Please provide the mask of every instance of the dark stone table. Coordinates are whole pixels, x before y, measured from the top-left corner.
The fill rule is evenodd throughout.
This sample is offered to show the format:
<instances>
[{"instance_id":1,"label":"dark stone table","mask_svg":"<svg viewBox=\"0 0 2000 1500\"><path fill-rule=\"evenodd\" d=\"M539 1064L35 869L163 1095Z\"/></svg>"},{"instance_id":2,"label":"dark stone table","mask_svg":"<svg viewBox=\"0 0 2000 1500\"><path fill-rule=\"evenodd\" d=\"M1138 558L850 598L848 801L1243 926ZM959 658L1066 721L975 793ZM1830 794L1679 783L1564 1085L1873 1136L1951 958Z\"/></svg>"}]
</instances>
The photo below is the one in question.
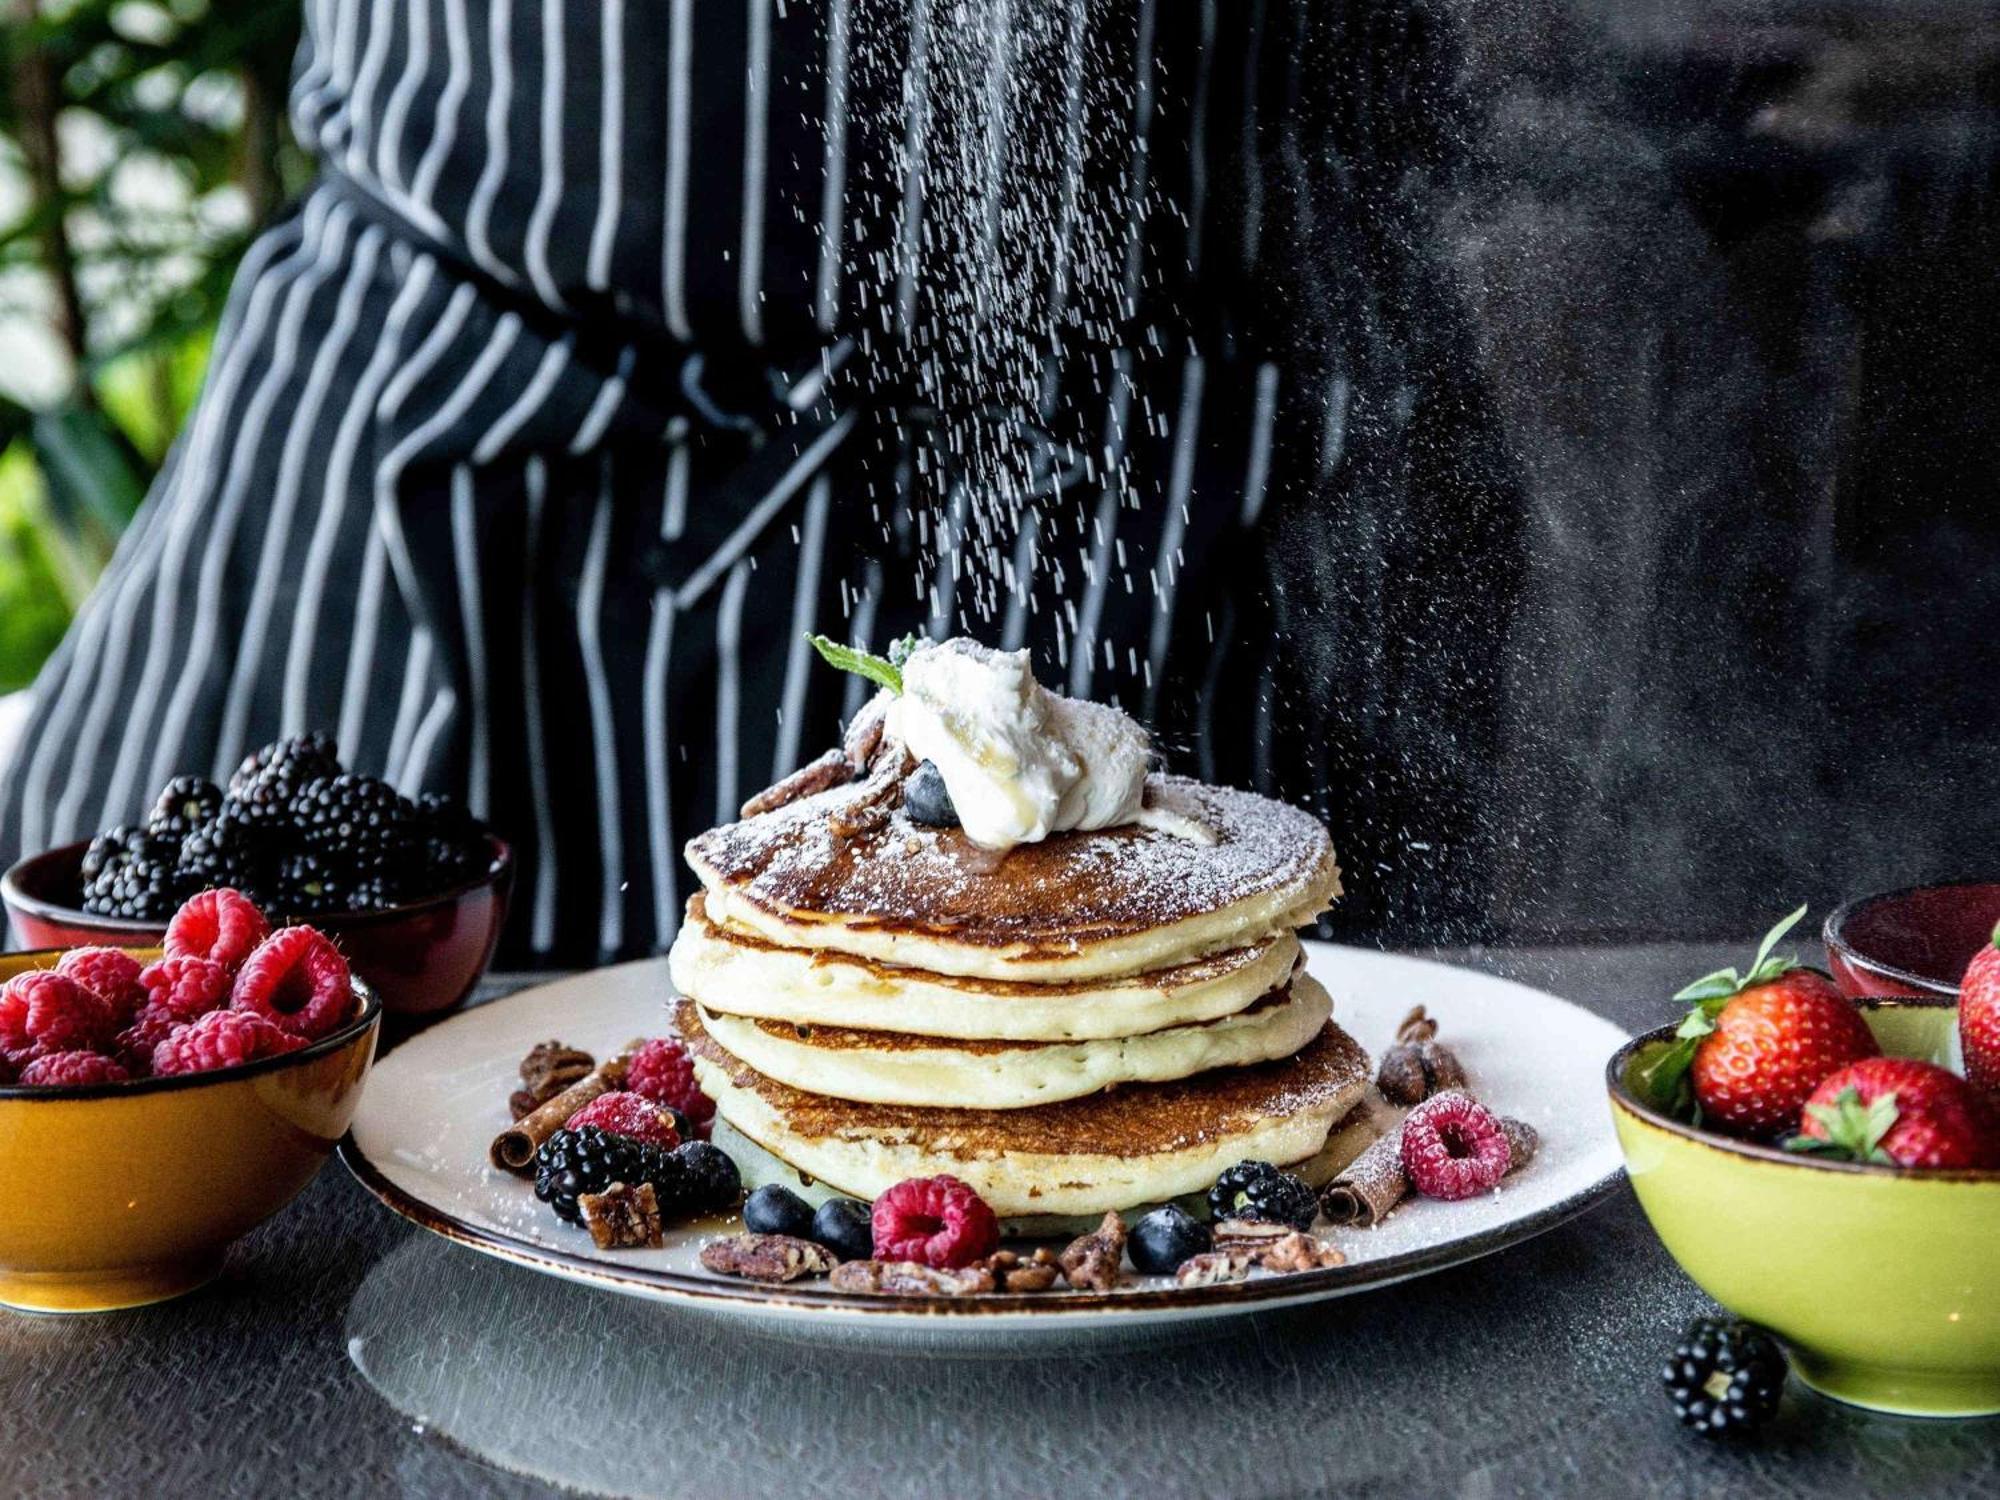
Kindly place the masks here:
<instances>
[{"instance_id":1,"label":"dark stone table","mask_svg":"<svg viewBox=\"0 0 2000 1500\"><path fill-rule=\"evenodd\" d=\"M1746 1449L1718 1449L1680 1431L1659 1392L1656 1370L1678 1327L1708 1305L1658 1247L1627 1189L1579 1221L1471 1266L1315 1309L1214 1326L1185 1342L981 1358L900 1344L778 1341L725 1323L554 1281L461 1251L403 1224L368 1198L336 1163L283 1216L240 1244L219 1284L165 1307L96 1317L49 1318L0 1313L0 1493L28 1495L520 1495L545 1493L551 1480L615 1491L664 1494L1249 1495L1337 1492L1345 1496L1990 1496L2000 1491L2000 1424L1902 1421L1839 1407L1793 1387L1775 1429ZM1661 946L1445 954L1571 995L1634 1029L1664 1019L1673 982L1741 955Z\"/></svg>"}]
</instances>

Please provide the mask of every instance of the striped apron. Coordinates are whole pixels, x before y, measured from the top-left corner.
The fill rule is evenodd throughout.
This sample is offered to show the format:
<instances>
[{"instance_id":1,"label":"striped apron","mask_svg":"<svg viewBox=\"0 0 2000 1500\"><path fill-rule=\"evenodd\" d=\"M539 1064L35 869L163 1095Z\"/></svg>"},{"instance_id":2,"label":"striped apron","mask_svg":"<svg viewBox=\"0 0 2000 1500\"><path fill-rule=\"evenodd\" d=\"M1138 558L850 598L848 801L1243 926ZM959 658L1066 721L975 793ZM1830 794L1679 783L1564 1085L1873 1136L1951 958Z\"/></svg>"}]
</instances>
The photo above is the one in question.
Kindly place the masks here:
<instances>
[{"instance_id":1,"label":"striped apron","mask_svg":"<svg viewBox=\"0 0 2000 1500\"><path fill-rule=\"evenodd\" d=\"M458 792L517 849L521 870L503 961L579 963L664 949L689 889L679 843L832 740L862 686L815 664L805 631L880 643L909 630L965 631L1033 649L1044 680L1145 714L1178 767L1325 805L1342 767L1342 681L1302 643L1298 525L1367 426L1371 380L1390 393L1409 379L1318 328L1338 295L1273 296L1271 268L1306 241L1314 118L1301 72L1343 41L1300 0L1053 0L1052 78L1102 111L1053 168L1127 192L1116 315L1053 352L1036 435L1062 459L974 551L895 345L925 324L932 288L880 268L964 205L924 130L949 128L920 103L957 0L311 0L291 104L296 131L321 163L315 186L242 262L195 415L103 579L39 681L32 723L0 797L0 852L9 857L137 817L173 773L224 775L249 748L277 736L328 728L349 763L415 790ZM1398 6L1345 10L1338 28L1400 26Z\"/></svg>"}]
</instances>

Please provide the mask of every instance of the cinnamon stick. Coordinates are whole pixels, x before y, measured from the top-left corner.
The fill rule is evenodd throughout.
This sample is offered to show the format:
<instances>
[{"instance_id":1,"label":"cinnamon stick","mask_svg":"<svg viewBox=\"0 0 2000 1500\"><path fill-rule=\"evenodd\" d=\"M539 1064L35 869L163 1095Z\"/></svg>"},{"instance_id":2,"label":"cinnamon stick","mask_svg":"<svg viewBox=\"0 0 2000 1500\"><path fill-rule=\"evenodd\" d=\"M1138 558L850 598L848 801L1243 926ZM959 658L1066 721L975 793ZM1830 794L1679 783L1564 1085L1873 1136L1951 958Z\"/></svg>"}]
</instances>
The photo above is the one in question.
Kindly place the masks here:
<instances>
[{"instance_id":1,"label":"cinnamon stick","mask_svg":"<svg viewBox=\"0 0 2000 1500\"><path fill-rule=\"evenodd\" d=\"M490 1147L489 1158L495 1167L522 1176L531 1175L540 1146L582 1108L596 1098L623 1085L628 1062L643 1040L635 1040L583 1079L532 1111L495 1137Z\"/></svg>"}]
</instances>

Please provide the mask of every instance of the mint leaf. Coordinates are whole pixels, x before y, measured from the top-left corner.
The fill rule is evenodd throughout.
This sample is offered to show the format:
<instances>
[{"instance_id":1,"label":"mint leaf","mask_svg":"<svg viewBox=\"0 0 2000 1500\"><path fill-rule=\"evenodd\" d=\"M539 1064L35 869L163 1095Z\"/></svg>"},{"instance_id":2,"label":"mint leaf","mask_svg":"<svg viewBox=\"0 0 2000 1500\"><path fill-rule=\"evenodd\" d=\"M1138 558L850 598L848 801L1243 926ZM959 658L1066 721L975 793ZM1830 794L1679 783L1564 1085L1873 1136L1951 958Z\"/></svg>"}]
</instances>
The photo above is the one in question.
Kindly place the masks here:
<instances>
[{"instance_id":1,"label":"mint leaf","mask_svg":"<svg viewBox=\"0 0 2000 1500\"><path fill-rule=\"evenodd\" d=\"M902 676L899 662L893 659L893 652L905 643L900 641L892 649L892 657L884 657L838 643L823 635L811 634L806 638L826 662L839 669L857 674L899 695L902 691Z\"/></svg>"},{"instance_id":2,"label":"mint leaf","mask_svg":"<svg viewBox=\"0 0 2000 1500\"><path fill-rule=\"evenodd\" d=\"M914 634L906 634L891 644L886 657L892 665L900 671L912 653L921 646L928 644L928 638Z\"/></svg>"}]
</instances>

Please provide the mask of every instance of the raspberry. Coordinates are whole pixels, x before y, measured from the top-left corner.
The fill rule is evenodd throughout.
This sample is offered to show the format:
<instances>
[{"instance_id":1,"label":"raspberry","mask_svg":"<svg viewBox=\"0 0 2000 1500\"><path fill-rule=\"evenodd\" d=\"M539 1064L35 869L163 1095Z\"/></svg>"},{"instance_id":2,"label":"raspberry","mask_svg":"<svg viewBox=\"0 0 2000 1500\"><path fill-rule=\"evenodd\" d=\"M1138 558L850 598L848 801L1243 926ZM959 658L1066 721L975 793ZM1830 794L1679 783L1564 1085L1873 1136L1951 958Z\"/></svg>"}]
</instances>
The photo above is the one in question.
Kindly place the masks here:
<instances>
[{"instance_id":1,"label":"raspberry","mask_svg":"<svg viewBox=\"0 0 2000 1500\"><path fill-rule=\"evenodd\" d=\"M130 1075L118 1061L95 1052L83 1051L65 1051L45 1055L28 1064L20 1073L19 1083L48 1086L89 1084L126 1081Z\"/></svg>"},{"instance_id":2,"label":"raspberry","mask_svg":"<svg viewBox=\"0 0 2000 1500\"><path fill-rule=\"evenodd\" d=\"M213 1010L178 1028L156 1046L152 1058L152 1071L157 1077L216 1070L296 1050L305 1043L252 1011Z\"/></svg>"},{"instance_id":3,"label":"raspberry","mask_svg":"<svg viewBox=\"0 0 2000 1500\"><path fill-rule=\"evenodd\" d=\"M18 975L0 989L0 1049L19 1064L54 1053L72 1051L95 1051L110 1043L117 1028L108 1004L67 976L43 969Z\"/></svg>"},{"instance_id":4,"label":"raspberry","mask_svg":"<svg viewBox=\"0 0 2000 1500\"><path fill-rule=\"evenodd\" d=\"M1401 1159L1411 1184L1425 1196L1445 1200L1459 1200L1477 1196L1494 1188L1507 1173L1512 1155L1499 1119L1461 1091L1448 1090L1435 1095L1412 1110L1404 1122Z\"/></svg>"},{"instance_id":5,"label":"raspberry","mask_svg":"<svg viewBox=\"0 0 2000 1500\"><path fill-rule=\"evenodd\" d=\"M156 1010L176 1025L228 1004L231 987L231 973L220 964L199 957L170 957L156 961L141 971L139 978L147 997L138 1014Z\"/></svg>"},{"instance_id":6,"label":"raspberry","mask_svg":"<svg viewBox=\"0 0 2000 1500\"><path fill-rule=\"evenodd\" d=\"M593 1126L607 1133L645 1142L670 1150L682 1143L668 1111L636 1092L608 1092L593 1100L569 1119L564 1127L572 1130Z\"/></svg>"},{"instance_id":7,"label":"raspberry","mask_svg":"<svg viewBox=\"0 0 2000 1500\"><path fill-rule=\"evenodd\" d=\"M202 891L185 902L169 923L163 943L168 956L208 959L234 972L269 935L269 924L263 913L237 890L226 887Z\"/></svg>"},{"instance_id":8,"label":"raspberry","mask_svg":"<svg viewBox=\"0 0 2000 1500\"><path fill-rule=\"evenodd\" d=\"M628 1062L626 1089L680 1111L692 1125L697 1136L706 1139L710 1133L716 1106L701 1090L695 1078L691 1056L683 1043L674 1038L656 1038L646 1041Z\"/></svg>"},{"instance_id":9,"label":"raspberry","mask_svg":"<svg viewBox=\"0 0 2000 1500\"><path fill-rule=\"evenodd\" d=\"M958 1269L993 1252L999 1244L999 1225L991 1209L968 1184L950 1175L911 1179L896 1184L875 1200L872 1212L873 1248L877 1259L914 1262L938 1269Z\"/></svg>"},{"instance_id":10,"label":"raspberry","mask_svg":"<svg viewBox=\"0 0 2000 1500\"><path fill-rule=\"evenodd\" d=\"M56 972L65 975L107 1004L116 1026L127 1026L147 1000L148 994L140 979L142 965L131 954L112 947L85 947L71 950L64 954L56 966Z\"/></svg>"},{"instance_id":11,"label":"raspberry","mask_svg":"<svg viewBox=\"0 0 2000 1500\"><path fill-rule=\"evenodd\" d=\"M295 925L275 932L245 961L236 978L231 1003L235 1010L258 1014L295 1035L310 1040L321 1038L342 1025L353 1011L353 996L349 965L332 942L315 928Z\"/></svg>"}]
</instances>

